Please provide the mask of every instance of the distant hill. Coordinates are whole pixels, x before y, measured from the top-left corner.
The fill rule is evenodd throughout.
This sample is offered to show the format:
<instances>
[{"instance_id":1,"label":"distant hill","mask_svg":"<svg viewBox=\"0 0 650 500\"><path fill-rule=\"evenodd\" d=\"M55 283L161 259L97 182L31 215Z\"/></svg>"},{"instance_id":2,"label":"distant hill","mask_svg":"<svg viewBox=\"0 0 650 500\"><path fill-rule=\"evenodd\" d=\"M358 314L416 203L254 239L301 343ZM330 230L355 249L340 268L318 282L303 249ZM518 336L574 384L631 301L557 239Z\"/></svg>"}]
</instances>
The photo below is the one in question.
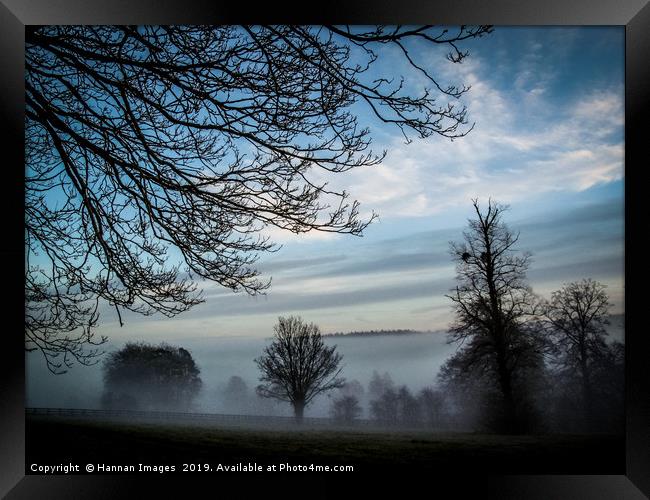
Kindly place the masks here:
<instances>
[{"instance_id":1,"label":"distant hill","mask_svg":"<svg viewBox=\"0 0 650 500\"><path fill-rule=\"evenodd\" d=\"M422 334L431 333L435 333L432 331L418 331L410 329L401 329L385 330L381 330L359 331L330 333L321 335L324 337L363 337L386 336L398 336Z\"/></svg>"}]
</instances>

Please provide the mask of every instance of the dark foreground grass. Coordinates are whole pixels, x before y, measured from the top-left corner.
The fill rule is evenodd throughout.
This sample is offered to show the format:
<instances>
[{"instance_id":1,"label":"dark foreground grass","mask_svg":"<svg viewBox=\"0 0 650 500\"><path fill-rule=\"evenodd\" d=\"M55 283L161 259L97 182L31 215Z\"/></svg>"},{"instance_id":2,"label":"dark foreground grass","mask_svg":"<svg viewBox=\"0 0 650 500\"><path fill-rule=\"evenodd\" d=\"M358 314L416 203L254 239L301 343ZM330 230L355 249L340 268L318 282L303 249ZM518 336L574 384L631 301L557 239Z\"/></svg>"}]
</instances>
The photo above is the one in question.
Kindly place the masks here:
<instances>
[{"instance_id":1,"label":"dark foreground grass","mask_svg":"<svg viewBox=\"0 0 650 500\"><path fill-rule=\"evenodd\" d=\"M431 471L438 473L474 472L488 474L625 474L625 450L623 436L595 435L555 435L509 436L465 433L451 434L436 434L424 431L402 432L376 432L320 430L296 431L220 428L206 426L87 421L45 417L28 417L26 423L26 473L32 473L31 464L80 464L82 474L86 463L116 465L174 465L177 472L183 468L182 464L209 464L214 469L219 465L255 464L263 466L284 464L297 465L353 465L355 472L390 470Z\"/></svg>"}]
</instances>

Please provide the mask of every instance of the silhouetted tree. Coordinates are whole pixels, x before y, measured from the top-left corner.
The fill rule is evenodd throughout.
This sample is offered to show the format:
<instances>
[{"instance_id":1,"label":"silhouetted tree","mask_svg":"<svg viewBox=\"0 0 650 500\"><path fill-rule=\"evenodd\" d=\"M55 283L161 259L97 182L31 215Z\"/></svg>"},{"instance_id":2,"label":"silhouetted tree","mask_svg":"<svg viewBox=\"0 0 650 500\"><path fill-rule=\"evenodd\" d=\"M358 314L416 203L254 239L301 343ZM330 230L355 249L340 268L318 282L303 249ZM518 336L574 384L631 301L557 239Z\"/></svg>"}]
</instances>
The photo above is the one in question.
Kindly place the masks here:
<instances>
[{"instance_id":1,"label":"silhouetted tree","mask_svg":"<svg viewBox=\"0 0 650 500\"><path fill-rule=\"evenodd\" d=\"M248 408L249 398L250 394L246 382L239 376L231 376L229 379L227 384L223 391L224 403L226 407L226 411L241 411Z\"/></svg>"},{"instance_id":2,"label":"silhouetted tree","mask_svg":"<svg viewBox=\"0 0 650 500\"><path fill-rule=\"evenodd\" d=\"M612 432L624 433L625 425L625 345L621 342L615 341L607 344L607 348L602 354L594 365L592 372L593 376L594 398L594 410L597 417L596 424L602 429Z\"/></svg>"},{"instance_id":3,"label":"silhouetted tree","mask_svg":"<svg viewBox=\"0 0 650 500\"><path fill-rule=\"evenodd\" d=\"M441 391L428 387L421 390L418 394L417 398L421 413L422 418L425 424L434 427L438 427L442 425L445 413L445 399L442 391Z\"/></svg>"},{"instance_id":4,"label":"silhouetted tree","mask_svg":"<svg viewBox=\"0 0 650 500\"><path fill-rule=\"evenodd\" d=\"M382 376L375 370L374 370L370 381L368 385L368 391L370 399L377 399L381 397L388 389L394 389L394 383L389 373L385 372Z\"/></svg>"},{"instance_id":5,"label":"silhouetted tree","mask_svg":"<svg viewBox=\"0 0 650 500\"><path fill-rule=\"evenodd\" d=\"M502 220L502 214L508 207L489 201L486 211L481 210L477 200L472 201L477 218L469 221L469 230L464 233L464 243L451 243L451 251L456 263L458 285L448 297L453 301L456 319L450 330L450 341L464 343L463 352L456 358L457 367L488 378L496 383L500 393L503 425L501 430L509 432L520 430L522 420L517 412L523 407L528 379L525 373L535 368L542 369L543 365L541 341L535 329L528 326L527 321L534 317L536 300L526 282L525 273L529 266L530 254L517 252L516 245L520 236L511 232Z\"/></svg>"},{"instance_id":6,"label":"silhouetted tree","mask_svg":"<svg viewBox=\"0 0 650 500\"><path fill-rule=\"evenodd\" d=\"M414 397L409 389L406 385L402 385L397 391L398 411L398 418L401 422L412 425L421 421L421 409L418 400Z\"/></svg>"},{"instance_id":7,"label":"silhouetted tree","mask_svg":"<svg viewBox=\"0 0 650 500\"><path fill-rule=\"evenodd\" d=\"M602 384L596 384L596 373L612 369L611 378L622 384L614 392L623 393L622 381L615 376L618 364L617 351L622 350L615 345L611 347L606 342L608 318L611 305L605 290L605 285L591 279L570 283L552 294L551 300L545 304L544 314L553 344L556 367L563 376L565 384L569 379L577 380L580 388L579 398L584 418L588 421L597 417L595 405L596 392L602 392ZM622 358L619 369L622 373Z\"/></svg>"},{"instance_id":8,"label":"silhouetted tree","mask_svg":"<svg viewBox=\"0 0 650 500\"><path fill-rule=\"evenodd\" d=\"M392 425L398 422L400 415L399 397L397 391L391 386L387 386L378 398L371 400L370 405L370 411L373 418L387 424Z\"/></svg>"},{"instance_id":9,"label":"silhouetted tree","mask_svg":"<svg viewBox=\"0 0 650 500\"><path fill-rule=\"evenodd\" d=\"M467 134L466 108L453 104L469 87L441 84L426 63L409 51L411 41L450 49L448 60L459 63L468 53L460 49L462 42L489 33L490 26L449 28L425 27L213 26L28 26L25 31L26 208L26 348L41 350L51 371L61 372L73 362L92 363L104 338L93 338L102 300L115 310L121 323L123 310L174 316L203 301L193 279L204 278L231 289L255 294L269 287L253 266L259 253L276 249L262 231L271 226L298 233L316 230L359 235L375 215L360 219L358 203L349 201L347 192L329 189L318 173L336 173L379 163L385 155L371 152L369 130L360 124L354 104L363 104L375 119L395 127L404 135L458 137ZM394 47L430 87L419 93L409 93L403 79L377 69L387 47ZM381 68L396 67L393 60Z\"/></svg>"},{"instance_id":10,"label":"silhouetted tree","mask_svg":"<svg viewBox=\"0 0 650 500\"><path fill-rule=\"evenodd\" d=\"M165 344L153 345L142 343L127 343L123 348L108 355L103 364L104 394L102 401L105 406L134 408L187 410L201 387L200 371L190 353L182 347L176 347Z\"/></svg>"},{"instance_id":11,"label":"silhouetted tree","mask_svg":"<svg viewBox=\"0 0 650 500\"><path fill-rule=\"evenodd\" d=\"M359 404L359 401L357 397L352 395L343 395L333 400L331 408L331 417L340 422L351 423L362 414L362 410Z\"/></svg>"},{"instance_id":12,"label":"silhouetted tree","mask_svg":"<svg viewBox=\"0 0 650 500\"><path fill-rule=\"evenodd\" d=\"M438 384L442 391L446 402L446 406L452 414L453 423L465 428L493 432L539 432L545 430L544 412L548 397L548 375L544 361L543 344L535 332L517 339L523 343L511 374L516 420L512 421L505 412L503 395L498 379L496 364L493 360L483 358L470 345L460 349L441 366L438 375Z\"/></svg>"},{"instance_id":13,"label":"silhouetted tree","mask_svg":"<svg viewBox=\"0 0 650 500\"><path fill-rule=\"evenodd\" d=\"M260 396L288 402L293 406L295 416L298 423L302 422L305 407L318 395L327 391L342 387L345 381L338 377L341 372L340 363L342 356L336 352L336 346L325 346L319 327L311 323L307 324L299 317L280 317L274 328L275 333L273 343L265 348L263 356L254 360L262 373L260 380L265 383L257 386L257 392Z\"/></svg>"},{"instance_id":14,"label":"silhouetted tree","mask_svg":"<svg viewBox=\"0 0 650 500\"><path fill-rule=\"evenodd\" d=\"M368 385L369 404L370 414L373 418L390 424L398 422L400 414L398 393L394 383L389 373L385 371L382 376L374 369L372 376Z\"/></svg>"},{"instance_id":15,"label":"silhouetted tree","mask_svg":"<svg viewBox=\"0 0 650 500\"><path fill-rule=\"evenodd\" d=\"M332 401L330 409L330 415L336 420L343 422L350 423L356 418L360 416L363 412L360 401L363 397L365 392L362 384L357 379L347 380L336 392L336 394Z\"/></svg>"}]
</instances>

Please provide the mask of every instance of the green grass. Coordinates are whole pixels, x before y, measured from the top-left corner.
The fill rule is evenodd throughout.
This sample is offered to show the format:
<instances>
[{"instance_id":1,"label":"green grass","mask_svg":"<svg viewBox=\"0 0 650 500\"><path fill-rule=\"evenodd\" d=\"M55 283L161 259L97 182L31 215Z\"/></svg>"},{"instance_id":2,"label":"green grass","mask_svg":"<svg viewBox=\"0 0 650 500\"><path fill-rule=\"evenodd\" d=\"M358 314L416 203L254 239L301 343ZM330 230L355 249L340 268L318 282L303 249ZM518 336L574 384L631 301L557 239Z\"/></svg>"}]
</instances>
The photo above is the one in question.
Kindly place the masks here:
<instances>
[{"instance_id":1,"label":"green grass","mask_svg":"<svg viewBox=\"0 0 650 500\"><path fill-rule=\"evenodd\" d=\"M293 431L210 427L206 426L85 421L46 417L28 417L26 424L26 464L37 463L174 464L178 467L183 463L229 464L254 462L263 465L286 463L294 465L353 465L356 471L375 471L380 468L459 472L470 471L501 474L624 474L624 437L611 436L561 435L509 436L465 433L438 434L424 431L396 432L325 430Z\"/></svg>"}]
</instances>

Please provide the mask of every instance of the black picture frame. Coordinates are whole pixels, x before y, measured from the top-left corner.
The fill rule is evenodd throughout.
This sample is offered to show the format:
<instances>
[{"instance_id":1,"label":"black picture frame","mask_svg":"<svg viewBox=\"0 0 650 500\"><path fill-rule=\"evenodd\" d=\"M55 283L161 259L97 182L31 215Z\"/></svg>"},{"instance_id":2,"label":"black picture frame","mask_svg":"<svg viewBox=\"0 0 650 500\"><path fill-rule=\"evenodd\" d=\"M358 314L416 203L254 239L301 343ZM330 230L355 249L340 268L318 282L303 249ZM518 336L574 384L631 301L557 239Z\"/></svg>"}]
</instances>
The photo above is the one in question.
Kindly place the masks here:
<instances>
[{"instance_id":1,"label":"black picture frame","mask_svg":"<svg viewBox=\"0 0 650 500\"><path fill-rule=\"evenodd\" d=\"M24 277L20 262L24 262L24 150L24 26L37 24L231 24L268 22L306 24L337 23L363 24L372 23L394 24L431 23L439 24L552 25L624 25L626 33L625 171L626 223L625 231L626 429L626 476L510 476L470 477L460 481L455 478L425 478L434 497L443 487L458 496L480 492L481 497L532 499L571 498L643 498L650 495L650 380L647 370L648 338L640 328L640 309L633 303L645 274L639 250L647 210L642 204L642 174L648 163L643 131L650 90L650 6L646 0L551 0L541 1L518 0L425 2L414 0L368 4L337 1L311 7L311 12L274 3L256 6L195 0L174 1L170 0L0 0L0 106L3 143L2 219L4 227L1 249L6 277L2 304L4 333L2 343L1 383L2 426L0 430L0 495L10 498L102 498L127 497L134 486L163 490L166 497L178 492L189 493L183 484L198 483L196 473L180 478L184 483L171 488L169 479L146 476L25 476L24 411L25 401L23 317L24 303L21 293ZM314 497L334 494L336 479L309 477ZM202 478L210 484L224 479ZM247 477L242 486L256 483ZM354 475L344 478L354 482Z\"/></svg>"}]
</instances>

